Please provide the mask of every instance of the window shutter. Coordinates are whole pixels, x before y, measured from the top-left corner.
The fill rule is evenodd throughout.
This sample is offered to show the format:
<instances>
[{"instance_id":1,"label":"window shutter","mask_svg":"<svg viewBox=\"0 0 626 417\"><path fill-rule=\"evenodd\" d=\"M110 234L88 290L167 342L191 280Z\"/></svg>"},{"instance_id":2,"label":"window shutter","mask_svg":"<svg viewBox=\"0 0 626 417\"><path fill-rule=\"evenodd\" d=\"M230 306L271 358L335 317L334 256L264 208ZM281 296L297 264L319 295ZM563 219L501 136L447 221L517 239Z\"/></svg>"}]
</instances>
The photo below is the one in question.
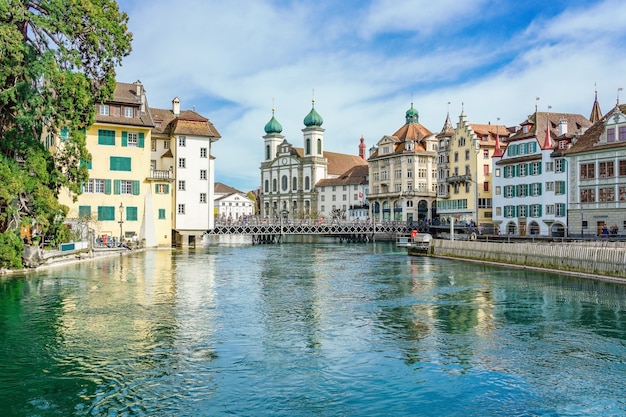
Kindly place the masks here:
<instances>
[{"instance_id":1,"label":"window shutter","mask_svg":"<svg viewBox=\"0 0 626 417\"><path fill-rule=\"evenodd\" d=\"M140 148L144 148L144 134L145 133L141 132L138 135L138 147Z\"/></svg>"},{"instance_id":2,"label":"window shutter","mask_svg":"<svg viewBox=\"0 0 626 417\"><path fill-rule=\"evenodd\" d=\"M567 163L566 159L562 159L562 172L567 172L567 168L566 161Z\"/></svg>"},{"instance_id":3,"label":"window shutter","mask_svg":"<svg viewBox=\"0 0 626 417\"><path fill-rule=\"evenodd\" d=\"M122 147L127 147L128 141L128 132L124 131L122 133Z\"/></svg>"},{"instance_id":4,"label":"window shutter","mask_svg":"<svg viewBox=\"0 0 626 417\"><path fill-rule=\"evenodd\" d=\"M536 195L541 196L542 194L542 190L543 186L540 182L538 185L538 194Z\"/></svg>"},{"instance_id":5,"label":"window shutter","mask_svg":"<svg viewBox=\"0 0 626 417\"><path fill-rule=\"evenodd\" d=\"M155 194L158 194L158 190L159 184L155 184Z\"/></svg>"},{"instance_id":6,"label":"window shutter","mask_svg":"<svg viewBox=\"0 0 626 417\"><path fill-rule=\"evenodd\" d=\"M140 181L138 180L134 180L133 183L133 195L139 195L140 193Z\"/></svg>"},{"instance_id":7,"label":"window shutter","mask_svg":"<svg viewBox=\"0 0 626 417\"><path fill-rule=\"evenodd\" d=\"M169 189L170 185L169 184L165 184L165 194L169 194Z\"/></svg>"},{"instance_id":8,"label":"window shutter","mask_svg":"<svg viewBox=\"0 0 626 417\"><path fill-rule=\"evenodd\" d=\"M111 195L111 181L110 179L106 179L105 182L105 194Z\"/></svg>"},{"instance_id":9,"label":"window shutter","mask_svg":"<svg viewBox=\"0 0 626 417\"><path fill-rule=\"evenodd\" d=\"M114 194L118 195L119 194L121 193L121 181L117 179L115 180L114 181Z\"/></svg>"},{"instance_id":10,"label":"window shutter","mask_svg":"<svg viewBox=\"0 0 626 417\"><path fill-rule=\"evenodd\" d=\"M541 175L542 171L542 163L538 163L538 174Z\"/></svg>"},{"instance_id":11,"label":"window shutter","mask_svg":"<svg viewBox=\"0 0 626 417\"><path fill-rule=\"evenodd\" d=\"M541 217L542 215L542 206L540 203L538 206L538 216L536 217Z\"/></svg>"}]
</instances>

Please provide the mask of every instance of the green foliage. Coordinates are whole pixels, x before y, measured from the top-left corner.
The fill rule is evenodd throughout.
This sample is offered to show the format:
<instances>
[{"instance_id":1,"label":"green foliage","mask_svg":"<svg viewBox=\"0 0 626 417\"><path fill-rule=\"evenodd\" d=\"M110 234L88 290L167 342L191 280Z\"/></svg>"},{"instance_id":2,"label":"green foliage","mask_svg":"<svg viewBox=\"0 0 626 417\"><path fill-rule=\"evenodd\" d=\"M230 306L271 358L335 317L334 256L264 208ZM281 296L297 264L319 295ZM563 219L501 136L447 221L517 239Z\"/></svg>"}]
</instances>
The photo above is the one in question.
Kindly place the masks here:
<instances>
[{"instance_id":1,"label":"green foliage","mask_svg":"<svg viewBox=\"0 0 626 417\"><path fill-rule=\"evenodd\" d=\"M22 258L23 244L19 236L16 232L10 230L0 234L0 268L9 269L20 269L23 267Z\"/></svg>"},{"instance_id":2,"label":"green foliage","mask_svg":"<svg viewBox=\"0 0 626 417\"><path fill-rule=\"evenodd\" d=\"M10 230L17 231L20 225L34 225L46 235L64 233L62 226L68 209L59 205L57 198L61 189L67 189L73 197L80 193L80 185L88 179L87 168L80 163L91 159L86 147L85 133L94 120L95 104L112 96L115 86L115 68L121 64L121 59L130 53L132 37L127 28L128 15L120 11L115 0L2 0L0 4L0 14L3 18L0 28L0 43L3 47L0 53L0 233ZM67 130L67 137L53 154L43 144L42 139L47 136L58 138L62 128Z\"/></svg>"}]
</instances>

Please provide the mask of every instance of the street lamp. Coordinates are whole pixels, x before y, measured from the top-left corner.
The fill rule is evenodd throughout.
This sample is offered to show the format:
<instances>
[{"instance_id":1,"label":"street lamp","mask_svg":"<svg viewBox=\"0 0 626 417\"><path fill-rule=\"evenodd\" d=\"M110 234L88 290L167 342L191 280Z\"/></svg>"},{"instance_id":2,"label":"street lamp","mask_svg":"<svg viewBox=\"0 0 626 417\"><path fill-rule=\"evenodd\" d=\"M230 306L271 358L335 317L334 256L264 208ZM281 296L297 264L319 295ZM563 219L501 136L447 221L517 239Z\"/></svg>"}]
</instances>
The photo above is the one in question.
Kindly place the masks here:
<instances>
[{"instance_id":1,"label":"street lamp","mask_svg":"<svg viewBox=\"0 0 626 417\"><path fill-rule=\"evenodd\" d=\"M122 227L124 222L123 219L123 213L124 207L122 203L120 203L119 209L120 215L120 219L118 223L119 223L120 227L120 237L119 244L121 245L123 237Z\"/></svg>"}]
</instances>

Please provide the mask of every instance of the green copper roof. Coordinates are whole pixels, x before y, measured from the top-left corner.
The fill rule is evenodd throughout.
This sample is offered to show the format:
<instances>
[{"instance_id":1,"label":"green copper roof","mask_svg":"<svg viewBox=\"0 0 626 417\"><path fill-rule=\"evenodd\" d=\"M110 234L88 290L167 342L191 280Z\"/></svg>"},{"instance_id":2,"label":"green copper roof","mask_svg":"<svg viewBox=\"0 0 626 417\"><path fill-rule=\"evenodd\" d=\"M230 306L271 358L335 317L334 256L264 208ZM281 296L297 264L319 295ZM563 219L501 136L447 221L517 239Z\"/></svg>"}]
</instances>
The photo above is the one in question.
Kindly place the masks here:
<instances>
[{"instance_id":1,"label":"green copper roof","mask_svg":"<svg viewBox=\"0 0 626 417\"><path fill-rule=\"evenodd\" d=\"M413 123L419 123L419 113L416 108L415 110L413 107L413 103L411 103L411 107L410 109L406 111L406 124Z\"/></svg>"},{"instance_id":2,"label":"green copper roof","mask_svg":"<svg viewBox=\"0 0 626 417\"><path fill-rule=\"evenodd\" d=\"M266 134L279 134L281 133L283 128L282 127L280 123L275 119L274 114L274 110L272 110L272 117L270 121L266 124L264 129L265 129Z\"/></svg>"},{"instance_id":3,"label":"green copper roof","mask_svg":"<svg viewBox=\"0 0 626 417\"><path fill-rule=\"evenodd\" d=\"M313 106L311 110L304 120L304 125L308 127L319 127L323 124L323 120L321 116L317 113L314 107L314 103L313 101Z\"/></svg>"}]
</instances>

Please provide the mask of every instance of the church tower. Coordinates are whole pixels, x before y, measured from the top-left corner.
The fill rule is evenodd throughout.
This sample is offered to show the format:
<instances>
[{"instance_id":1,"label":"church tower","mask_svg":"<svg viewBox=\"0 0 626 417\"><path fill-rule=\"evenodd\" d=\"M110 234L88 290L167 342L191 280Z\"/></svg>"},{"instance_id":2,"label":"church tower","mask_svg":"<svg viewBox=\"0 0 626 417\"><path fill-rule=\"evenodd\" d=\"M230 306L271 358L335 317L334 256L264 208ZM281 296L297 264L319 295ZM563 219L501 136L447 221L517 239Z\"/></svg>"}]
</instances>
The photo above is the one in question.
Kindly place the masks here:
<instances>
[{"instance_id":1,"label":"church tower","mask_svg":"<svg viewBox=\"0 0 626 417\"><path fill-rule=\"evenodd\" d=\"M264 153L264 161L270 161L276 158L277 151L279 146L285 138L281 134L282 130L282 126L276 119L274 115L275 108L272 108L272 117L268 123L266 124L264 129L266 133L263 137L265 146Z\"/></svg>"},{"instance_id":2,"label":"church tower","mask_svg":"<svg viewBox=\"0 0 626 417\"><path fill-rule=\"evenodd\" d=\"M315 101L313 98L312 103L312 108L308 115L304 119L305 128L303 130L302 128L304 144L304 156L309 157L313 156L318 157L323 157L324 148L323 141L324 133L325 129L321 128L323 121L322 117L317 112L314 107Z\"/></svg>"}]
</instances>

